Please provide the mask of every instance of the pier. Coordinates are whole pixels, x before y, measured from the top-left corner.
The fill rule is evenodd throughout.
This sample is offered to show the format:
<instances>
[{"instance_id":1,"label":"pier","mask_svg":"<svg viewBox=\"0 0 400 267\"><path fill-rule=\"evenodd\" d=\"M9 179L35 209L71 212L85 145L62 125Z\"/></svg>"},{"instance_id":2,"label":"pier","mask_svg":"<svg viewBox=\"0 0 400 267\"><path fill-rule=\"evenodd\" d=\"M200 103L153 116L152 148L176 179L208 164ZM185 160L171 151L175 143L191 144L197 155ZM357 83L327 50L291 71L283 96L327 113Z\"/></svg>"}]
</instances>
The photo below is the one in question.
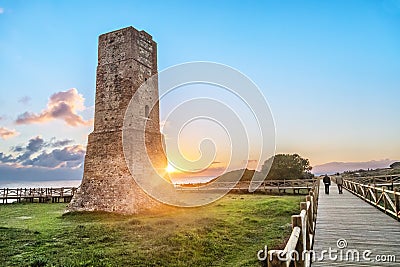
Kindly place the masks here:
<instances>
[{"instance_id":1,"label":"pier","mask_svg":"<svg viewBox=\"0 0 400 267\"><path fill-rule=\"evenodd\" d=\"M0 203L4 204L12 202L18 202L16 203L26 202L53 203L57 203L62 202L66 203L70 202L77 189L76 187L63 187L59 188L6 188L0 189Z\"/></svg>"}]
</instances>

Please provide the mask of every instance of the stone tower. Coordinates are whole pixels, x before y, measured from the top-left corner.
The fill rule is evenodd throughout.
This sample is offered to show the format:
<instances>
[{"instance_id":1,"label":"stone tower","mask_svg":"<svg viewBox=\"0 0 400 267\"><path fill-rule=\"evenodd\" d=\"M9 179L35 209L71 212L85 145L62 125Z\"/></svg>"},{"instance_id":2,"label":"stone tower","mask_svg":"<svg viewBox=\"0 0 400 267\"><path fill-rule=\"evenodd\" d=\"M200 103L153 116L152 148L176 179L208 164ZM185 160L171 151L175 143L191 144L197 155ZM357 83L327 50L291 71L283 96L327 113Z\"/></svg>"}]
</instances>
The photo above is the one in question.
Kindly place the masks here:
<instances>
[{"instance_id":1,"label":"stone tower","mask_svg":"<svg viewBox=\"0 0 400 267\"><path fill-rule=\"evenodd\" d=\"M127 167L124 156L122 142L122 131L125 112L132 97L141 84L157 72L157 47L151 36L143 31L139 31L132 27L128 27L99 36L98 53L98 64L97 69L94 131L89 135L84 166L84 173L80 190L76 193L66 211L92 211L96 210L129 214L133 214L163 206L162 204L150 197L140 189L132 177ZM162 159L161 165L167 166L166 161L162 148L162 138L159 128L159 108L158 104L150 111L146 101L159 98L157 87L137 103L138 120L144 118L148 120L146 131L146 143L151 144L151 153Z\"/></svg>"}]
</instances>

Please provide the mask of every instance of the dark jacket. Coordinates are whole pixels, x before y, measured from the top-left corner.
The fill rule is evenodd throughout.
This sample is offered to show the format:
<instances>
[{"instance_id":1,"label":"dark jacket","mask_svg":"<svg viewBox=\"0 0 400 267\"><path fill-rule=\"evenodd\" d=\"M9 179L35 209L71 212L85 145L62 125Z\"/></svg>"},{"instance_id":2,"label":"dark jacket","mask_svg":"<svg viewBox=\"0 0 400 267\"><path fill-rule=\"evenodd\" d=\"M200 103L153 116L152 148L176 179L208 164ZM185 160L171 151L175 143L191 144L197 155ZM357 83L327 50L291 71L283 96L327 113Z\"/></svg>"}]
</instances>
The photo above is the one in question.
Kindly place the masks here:
<instances>
[{"instance_id":1,"label":"dark jacket","mask_svg":"<svg viewBox=\"0 0 400 267\"><path fill-rule=\"evenodd\" d=\"M323 183L326 184L331 185L331 180L329 176L325 176L323 179Z\"/></svg>"}]
</instances>

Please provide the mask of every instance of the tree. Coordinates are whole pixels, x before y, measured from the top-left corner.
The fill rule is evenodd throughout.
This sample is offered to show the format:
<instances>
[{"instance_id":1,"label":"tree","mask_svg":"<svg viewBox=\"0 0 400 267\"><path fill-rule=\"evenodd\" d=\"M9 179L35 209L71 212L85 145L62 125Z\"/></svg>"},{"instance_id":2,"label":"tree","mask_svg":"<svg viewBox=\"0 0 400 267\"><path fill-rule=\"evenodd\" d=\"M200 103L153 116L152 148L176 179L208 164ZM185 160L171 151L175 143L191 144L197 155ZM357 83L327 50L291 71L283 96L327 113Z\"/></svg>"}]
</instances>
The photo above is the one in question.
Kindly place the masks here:
<instances>
[{"instance_id":1,"label":"tree","mask_svg":"<svg viewBox=\"0 0 400 267\"><path fill-rule=\"evenodd\" d=\"M270 180L287 179L298 179L308 177L312 174L310 172L312 168L310 165L309 160L301 157L297 154L278 154L266 160L263 165L261 172L266 173L269 166L271 166L270 170L266 178Z\"/></svg>"},{"instance_id":2,"label":"tree","mask_svg":"<svg viewBox=\"0 0 400 267\"><path fill-rule=\"evenodd\" d=\"M400 168L400 162L395 162L391 164L390 167L390 168L395 169Z\"/></svg>"}]
</instances>

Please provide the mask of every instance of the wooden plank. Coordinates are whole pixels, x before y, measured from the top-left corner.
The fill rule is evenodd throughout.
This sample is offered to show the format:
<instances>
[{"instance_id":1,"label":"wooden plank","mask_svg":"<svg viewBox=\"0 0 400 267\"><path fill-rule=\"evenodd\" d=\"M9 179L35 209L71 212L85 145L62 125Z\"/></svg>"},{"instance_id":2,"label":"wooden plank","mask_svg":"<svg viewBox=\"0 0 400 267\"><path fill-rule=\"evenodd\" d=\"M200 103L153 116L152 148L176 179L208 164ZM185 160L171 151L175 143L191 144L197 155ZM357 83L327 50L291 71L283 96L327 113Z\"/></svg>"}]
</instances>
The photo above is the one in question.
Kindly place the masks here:
<instances>
[{"instance_id":1,"label":"wooden plank","mask_svg":"<svg viewBox=\"0 0 400 267\"><path fill-rule=\"evenodd\" d=\"M358 197L343 189L343 194L338 194L336 187L332 186L330 195L327 195L321 190L319 200L314 249L315 252L320 255L321 251L331 248L340 251L337 245L338 239L345 239L347 243L347 247L341 250L344 252L351 249L355 249L359 251L360 255L366 250L372 250L371 258L377 255L395 255L397 262L391 262L381 263L366 261L361 258L359 262L351 261L343 261L333 260L326 257L321 261L314 262L311 266L399 266L400 260L400 251L398 248L398 243L400 239L400 223Z\"/></svg>"},{"instance_id":2,"label":"wooden plank","mask_svg":"<svg viewBox=\"0 0 400 267\"><path fill-rule=\"evenodd\" d=\"M374 193L371 188L368 188L369 192L372 197L375 203L377 201L376 197Z\"/></svg>"},{"instance_id":3,"label":"wooden plank","mask_svg":"<svg viewBox=\"0 0 400 267\"><path fill-rule=\"evenodd\" d=\"M396 209L395 205L389 196L386 192L382 193L385 195L386 199L386 200L390 205L392 207L393 211L396 211Z\"/></svg>"}]
</instances>

